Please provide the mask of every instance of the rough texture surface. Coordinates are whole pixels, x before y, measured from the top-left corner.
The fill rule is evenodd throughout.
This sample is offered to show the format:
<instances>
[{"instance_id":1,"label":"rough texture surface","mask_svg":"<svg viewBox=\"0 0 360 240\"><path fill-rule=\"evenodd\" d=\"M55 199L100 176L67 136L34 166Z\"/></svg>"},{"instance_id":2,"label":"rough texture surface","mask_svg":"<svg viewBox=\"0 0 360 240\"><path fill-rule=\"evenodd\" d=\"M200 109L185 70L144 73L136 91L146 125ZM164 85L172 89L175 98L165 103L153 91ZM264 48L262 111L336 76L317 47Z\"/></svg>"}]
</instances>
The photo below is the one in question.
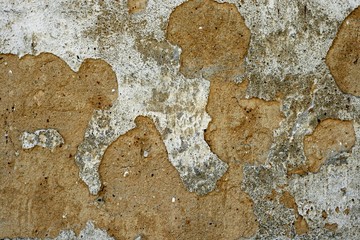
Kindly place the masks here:
<instances>
[{"instance_id":1,"label":"rough texture surface","mask_svg":"<svg viewBox=\"0 0 360 240\"><path fill-rule=\"evenodd\" d=\"M50 1L15 1L0 1L0 60L0 110L1 116L0 161L0 237L58 238L180 239L360 239L360 190L359 165L360 151L360 104L358 84L359 0L330 1L320 0L301 0L297 1L275 0L262 1L242 0L214 1L210 0L170 1L155 0L103 1L68 0ZM24 139L27 146L40 145L23 150Z\"/></svg>"},{"instance_id":2,"label":"rough texture surface","mask_svg":"<svg viewBox=\"0 0 360 240\"><path fill-rule=\"evenodd\" d=\"M103 162L100 167L100 173L104 181L104 190L99 194L104 203L101 207L109 216L107 222L103 223L104 228L110 228L109 232L115 236L129 239L137 233L142 235L148 239L209 239L213 238L232 239L251 236L256 232L257 226L252 209L252 202L246 194L235 187L241 180L241 171L232 171L226 174L227 178L231 179L231 182L224 181L219 184L217 190L204 197L200 197L186 191L177 175L176 169L168 162L165 148L160 136L151 120L140 116L136 121L138 127L114 142L105 153ZM236 170L240 170L237 166Z\"/></svg>"}]
</instances>

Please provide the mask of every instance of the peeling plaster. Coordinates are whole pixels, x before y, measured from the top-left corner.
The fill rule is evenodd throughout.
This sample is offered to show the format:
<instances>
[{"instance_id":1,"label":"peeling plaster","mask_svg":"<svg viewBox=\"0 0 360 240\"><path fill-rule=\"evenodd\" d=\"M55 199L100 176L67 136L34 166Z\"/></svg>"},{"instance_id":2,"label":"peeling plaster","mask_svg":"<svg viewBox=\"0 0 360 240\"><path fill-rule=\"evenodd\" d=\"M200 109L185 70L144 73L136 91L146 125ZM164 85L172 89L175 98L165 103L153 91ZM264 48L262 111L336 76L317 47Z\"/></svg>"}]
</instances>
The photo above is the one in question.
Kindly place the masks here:
<instances>
[{"instance_id":1,"label":"peeling plaster","mask_svg":"<svg viewBox=\"0 0 360 240\"><path fill-rule=\"evenodd\" d=\"M272 143L265 161L258 165L247 164L241 169L244 176L240 186L252 198L259 228L253 239L355 239L359 239L360 186L358 174L359 170L360 101L358 97L341 92L325 61L328 52L344 19L360 4L359 0L333 1L315 0L287 1L283 0L259 1L239 1L231 0L245 20L246 25L251 34L249 48L243 64L244 73L231 80L238 82L249 81L245 97L281 102L280 110L285 117L274 131ZM75 160L80 169L80 176L88 186L92 194L98 194L102 186L98 169L104 154L113 141L135 127L134 119L139 115L148 116L153 120L165 144L169 159L178 172L188 190L203 195L215 190L217 182L226 171L231 170L210 148L204 139L204 132L211 120L205 109L208 101L210 85L209 79L198 76L190 79L179 73L181 49L167 42L165 32L170 15L183 1L172 1L148 0L145 10L128 15L129 8L125 1L61 1L50 2L20 1L0 2L0 8L3 12L0 17L0 52L22 55L50 52L60 57L70 65L73 70L77 70L85 58L100 58L108 62L116 73L119 95L117 102L108 110L95 110L85 133L83 142L79 145ZM304 137L315 129L319 122L328 118L353 121L356 140L351 154L340 154L340 158L326 159L318 173L289 174L289 170L305 164ZM273 191L277 193L289 192L295 199L297 210L279 203L279 196L273 201L266 200ZM299 233L291 223L295 223L297 214L308 224L308 231ZM167 50L164 61L158 59L159 51L145 44L160 46Z\"/></svg>"},{"instance_id":2,"label":"peeling plaster","mask_svg":"<svg viewBox=\"0 0 360 240\"><path fill-rule=\"evenodd\" d=\"M51 52L62 58L76 71L83 58L101 58L107 61L115 70L119 84L119 103L112 108L113 114L109 115L116 125L114 136L107 136L104 143L93 142L90 149L84 151L83 145L90 146L87 134L77 154L77 163L84 162L85 168L80 170L81 177L88 184L91 193L95 194L101 189L97 169L104 151L109 144L118 136L135 127L134 120L139 115L150 116L155 122L164 139L169 155L169 159L178 170L187 188L200 194L205 194L214 189L216 182L228 168L210 149L203 137L203 131L211 119L205 111L209 87L208 80L197 78L189 80L178 73L178 65L167 65L169 71L164 72L154 60L143 61L141 55L136 49L135 43L137 27L140 16L132 18L128 15L128 26L134 34L119 31L109 32L95 42L89 34L102 14L115 14L119 16L127 16L127 4L112 3L106 2L101 6L97 3L58 1L46 4L31 2L20 8L18 4L12 11L10 6L3 3L6 17L2 22L8 22L2 30L4 44L0 48L1 52L15 53L21 56L28 53ZM171 5L166 4L166 8L158 9L164 3L149 1L145 19L148 25L138 32L139 36L156 34L160 25L159 20L171 13ZM159 92L167 92L170 96L164 102L148 106L152 90ZM94 175L89 178L85 177L84 170ZM177 118L178 112L183 112L182 119ZM77 7L81 7L81 12L71 10ZM92 127L91 123L87 132L93 132ZM28 9L33 12L30 17L27 13ZM37 36L37 40L33 42L33 36ZM213 167L208 169L207 162ZM189 146L181 150L181 146Z\"/></svg>"}]
</instances>

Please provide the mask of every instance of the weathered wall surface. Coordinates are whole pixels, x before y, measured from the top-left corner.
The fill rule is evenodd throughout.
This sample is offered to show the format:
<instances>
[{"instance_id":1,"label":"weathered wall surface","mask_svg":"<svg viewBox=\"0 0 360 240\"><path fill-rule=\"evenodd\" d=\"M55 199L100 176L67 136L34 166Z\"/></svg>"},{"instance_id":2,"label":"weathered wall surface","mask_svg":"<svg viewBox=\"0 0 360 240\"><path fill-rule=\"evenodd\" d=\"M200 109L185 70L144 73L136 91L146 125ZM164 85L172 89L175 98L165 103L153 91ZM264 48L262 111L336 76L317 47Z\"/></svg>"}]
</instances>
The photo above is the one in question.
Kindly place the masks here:
<instances>
[{"instance_id":1,"label":"weathered wall surface","mask_svg":"<svg viewBox=\"0 0 360 240\"><path fill-rule=\"evenodd\" d=\"M120 1L34 1L0 0L0 201L0 238L114 239L360 239L360 233L360 88L360 0L333 1L313 0L288 1L284 0L234 1L195 0L185 1L136 0Z\"/></svg>"}]
</instances>

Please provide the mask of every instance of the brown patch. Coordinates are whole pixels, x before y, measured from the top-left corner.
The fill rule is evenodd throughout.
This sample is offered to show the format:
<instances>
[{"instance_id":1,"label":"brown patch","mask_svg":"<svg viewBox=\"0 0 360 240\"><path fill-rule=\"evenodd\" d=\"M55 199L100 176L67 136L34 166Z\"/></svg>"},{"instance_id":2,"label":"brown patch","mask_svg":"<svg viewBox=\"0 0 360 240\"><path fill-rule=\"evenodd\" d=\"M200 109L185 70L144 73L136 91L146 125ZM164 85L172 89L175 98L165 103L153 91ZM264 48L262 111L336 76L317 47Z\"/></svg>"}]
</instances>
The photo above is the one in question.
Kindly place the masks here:
<instances>
[{"instance_id":1,"label":"brown patch","mask_svg":"<svg viewBox=\"0 0 360 240\"><path fill-rule=\"evenodd\" d=\"M327 219L328 215L326 211L324 209L322 212L322 217L325 221Z\"/></svg>"},{"instance_id":2,"label":"brown patch","mask_svg":"<svg viewBox=\"0 0 360 240\"><path fill-rule=\"evenodd\" d=\"M252 202L248 196L240 190L240 184L242 177L240 169L233 167L234 171L229 173L224 177L229 180L219 183L221 191L212 193L204 197L200 197L188 192L184 187L175 169L168 160L165 147L157 130L152 121L144 117L138 117L136 120L137 128L127 133L112 144L106 152L100 168L100 174L104 182L103 197L105 201L103 211L109 215L104 221L98 223L105 228L111 226L109 232L119 239L129 239L140 233L151 239L203 239L216 238L233 239L239 237L248 237L256 233L257 225L252 209ZM146 151L148 154L146 158L143 153Z\"/></svg>"},{"instance_id":3,"label":"brown patch","mask_svg":"<svg viewBox=\"0 0 360 240\"><path fill-rule=\"evenodd\" d=\"M300 235L307 234L309 230L307 222L301 215L299 215L296 220L295 223L295 230L297 235Z\"/></svg>"},{"instance_id":4,"label":"brown patch","mask_svg":"<svg viewBox=\"0 0 360 240\"><path fill-rule=\"evenodd\" d=\"M337 230L338 226L338 224L334 223L327 223L324 225L324 229L325 228L333 232L335 232Z\"/></svg>"},{"instance_id":5,"label":"brown patch","mask_svg":"<svg viewBox=\"0 0 360 240\"><path fill-rule=\"evenodd\" d=\"M296 213L298 212L297 208L298 208L294 198L288 191L285 191L282 196L281 195L280 201L285 207L294 209Z\"/></svg>"},{"instance_id":6,"label":"brown patch","mask_svg":"<svg viewBox=\"0 0 360 240\"><path fill-rule=\"evenodd\" d=\"M360 96L360 85L359 83L360 67L360 7L358 7L344 20L330 49L328 53L326 58L326 62L336 82L339 87L343 92L352 94L356 96Z\"/></svg>"},{"instance_id":7,"label":"brown patch","mask_svg":"<svg viewBox=\"0 0 360 240\"><path fill-rule=\"evenodd\" d=\"M347 207L344 211L344 214L349 215L350 211L349 207L348 209Z\"/></svg>"},{"instance_id":8,"label":"brown patch","mask_svg":"<svg viewBox=\"0 0 360 240\"><path fill-rule=\"evenodd\" d=\"M339 207L336 207L335 210L336 213L339 213L340 211Z\"/></svg>"},{"instance_id":9,"label":"brown patch","mask_svg":"<svg viewBox=\"0 0 360 240\"><path fill-rule=\"evenodd\" d=\"M44 53L37 56L28 55L20 59L13 55L0 55L0 81L2 86L0 90L0 108L1 120L0 125L1 135L0 144L1 168L0 189L0 217L0 238L21 236L36 237L56 236L61 229L73 227L77 230L85 224L80 220L80 211L85 210L83 206L91 200L86 187L78 182L78 170L73 159L77 145L81 142L87 125L95 108L108 108L117 97L117 84L116 77L110 66L101 60L86 60L81 66L78 73L73 72L65 62L53 55ZM25 131L33 131L45 128L54 128L64 137L65 143L52 151L39 147L29 150L22 150L19 136Z\"/></svg>"},{"instance_id":10,"label":"brown patch","mask_svg":"<svg viewBox=\"0 0 360 240\"><path fill-rule=\"evenodd\" d=\"M325 163L326 160L342 152L350 152L355 143L355 134L352 122L350 121L344 121L332 119L326 119L319 124L311 135L305 136L304 141L304 151L307 158L307 163L305 169L309 172L315 173L319 171L321 166Z\"/></svg>"},{"instance_id":11,"label":"brown patch","mask_svg":"<svg viewBox=\"0 0 360 240\"><path fill-rule=\"evenodd\" d=\"M191 0L182 4L175 9L170 16L169 23L167 29L167 38L172 43L178 45L182 48L180 71L187 77L194 77L200 74L208 78L215 75L224 77L231 76L242 73L242 67L243 60L247 52L250 40L250 32L245 23L243 18L238 11L235 5L227 3L220 3L210 0Z\"/></svg>"},{"instance_id":12,"label":"brown patch","mask_svg":"<svg viewBox=\"0 0 360 240\"><path fill-rule=\"evenodd\" d=\"M139 13L145 11L147 4L147 0L128 0L127 3L129 13L132 14Z\"/></svg>"},{"instance_id":13,"label":"brown patch","mask_svg":"<svg viewBox=\"0 0 360 240\"><path fill-rule=\"evenodd\" d=\"M280 103L275 101L265 101L257 98L245 99L245 94L247 83L237 84L232 82L219 80L211 83L209 98L207 107L207 111L212 119L205 134L205 138L214 153L215 153L223 160L227 162L235 161L239 161L243 163L259 164L264 163L266 159L273 140L273 131L278 128L282 117L280 110Z\"/></svg>"},{"instance_id":14,"label":"brown patch","mask_svg":"<svg viewBox=\"0 0 360 240\"><path fill-rule=\"evenodd\" d=\"M282 203L285 207L290 208L294 210L296 219L294 223L295 231L297 235L300 235L307 234L309 230L307 222L305 218L299 214L297 205L294 197L287 191L285 191L281 197L280 199L280 203Z\"/></svg>"},{"instance_id":15,"label":"brown patch","mask_svg":"<svg viewBox=\"0 0 360 240\"><path fill-rule=\"evenodd\" d=\"M305 175L309 172L308 171L306 166L299 166L301 167L292 168L288 169L287 174L288 175L297 174L303 176L301 175Z\"/></svg>"}]
</instances>

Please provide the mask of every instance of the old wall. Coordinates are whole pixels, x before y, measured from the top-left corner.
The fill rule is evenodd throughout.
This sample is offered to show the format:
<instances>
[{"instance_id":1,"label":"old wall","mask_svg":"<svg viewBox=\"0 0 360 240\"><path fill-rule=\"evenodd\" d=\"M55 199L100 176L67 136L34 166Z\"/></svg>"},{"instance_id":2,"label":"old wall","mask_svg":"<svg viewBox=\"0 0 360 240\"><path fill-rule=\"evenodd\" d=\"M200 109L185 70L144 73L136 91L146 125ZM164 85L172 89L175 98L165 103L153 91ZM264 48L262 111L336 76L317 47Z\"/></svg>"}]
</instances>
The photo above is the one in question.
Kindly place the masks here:
<instances>
[{"instance_id":1,"label":"old wall","mask_svg":"<svg viewBox=\"0 0 360 240\"><path fill-rule=\"evenodd\" d=\"M360 88L360 0L331 1L317 0L233 0L225 1L203 0L146 0L36 1L0 0L0 201L0 238L119 239L360 239Z\"/></svg>"}]
</instances>

